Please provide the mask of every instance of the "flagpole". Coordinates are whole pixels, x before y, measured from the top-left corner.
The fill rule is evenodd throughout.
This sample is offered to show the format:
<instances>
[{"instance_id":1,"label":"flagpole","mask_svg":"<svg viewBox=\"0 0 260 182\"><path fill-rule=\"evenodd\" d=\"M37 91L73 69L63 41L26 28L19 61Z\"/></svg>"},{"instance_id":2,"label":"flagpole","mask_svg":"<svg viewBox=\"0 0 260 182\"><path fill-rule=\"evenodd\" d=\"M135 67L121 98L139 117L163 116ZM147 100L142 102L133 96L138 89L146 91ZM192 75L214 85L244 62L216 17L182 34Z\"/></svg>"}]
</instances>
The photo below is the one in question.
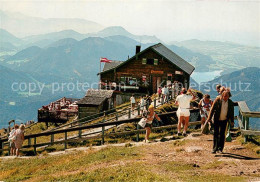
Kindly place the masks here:
<instances>
[{"instance_id":1,"label":"flagpole","mask_svg":"<svg viewBox=\"0 0 260 182\"><path fill-rule=\"evenodd\" d=\"M101 59L100 61L100 66L99 79L99 90L101 90Z\"/></svg>"}]
</instances>

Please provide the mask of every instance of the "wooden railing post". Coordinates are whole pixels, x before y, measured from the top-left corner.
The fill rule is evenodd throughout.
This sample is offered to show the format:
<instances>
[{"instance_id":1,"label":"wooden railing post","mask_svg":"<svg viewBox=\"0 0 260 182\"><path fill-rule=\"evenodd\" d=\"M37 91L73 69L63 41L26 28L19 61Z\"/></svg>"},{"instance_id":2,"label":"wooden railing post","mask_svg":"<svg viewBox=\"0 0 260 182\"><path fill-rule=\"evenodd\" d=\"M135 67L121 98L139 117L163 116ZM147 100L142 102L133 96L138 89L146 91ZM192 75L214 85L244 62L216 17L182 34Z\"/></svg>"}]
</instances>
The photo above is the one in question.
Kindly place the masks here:
<instances>
[{"instance_id":1,"label":"wooden railing post","mask_svg":"<svg viewBox=\"0 0 260 182\"><path fill-rule=\"evenodd\" d=\"M65 136L64 145L64 149L67 149L67 131L65 131Z\"/></svg>"},{"instance_id":2,"label":"wooden railing post","mask_svg":"<svg viewBox=\"0 0 260 182\"><path fill-rule=\"evenodd\" d=\"M137 110L138 108L138 116L140 116L140 106L139 104Z\"/></svg>"},{"instance_id":3,"label":"wooden railing post","mask_svg":"<svg viewBox=\"0 0 260 182\"><path fill-rule=\"evenodd\" d=\"M8 143L8 156L10 156L10 152L11 146L10 148L10 143Z\"/></svg>"},{"instance_id":4,"label":"wooden railing post","mask_svg":"<svg viewBox=\"0 0 260 182\"><path fill-rule=\"evenodd\" d=\"M54 139L54 134L51 134L51 145L53 145Z\"/></svg>"},{"instance_id":5,"label":"wooden railing post","mask_svg":"<svg viewBox=\"0 0 260 182\"><path fill-rule=\"evenodd\" d=\"M139 142L139 124L137 122L137 132L136 141Z\"/></svg>"},{"instance_id":6,"label":"wooden railing post","mask_svg":"<svg viewBox=\"0 0 260 182\"><path fill-rule=\"evenodd\" d=\"M31 146L31 138L28 138L28 145Z\"/></svg>"},{"instance_id":7,"label":"wooden railing post","mask_svg":"<svg viewBox=\"0 0 260 182\"><path fill-rule=\"evenodd\" d=\"M0 142L0 150L3 149L3 143L1 139ZM0 151L0 154L2 154L2 151Z\"/></svg>"},{"instance_id":8,"label":"wooden railing post","mask_svg":"<svg viewBox=\"0 0 260 182\"><path fill-rule=\"evenodd\" d=\"M154 108L156 108L156 99L154 99Z\"/></svg>"},{"instance_id":9,"label":"wooden railing post","mask_svg":"<svg viewBox=\"0 0 260 182\"><path fill-rule=\"evenodd\" d=\"M34 137L34 154L36 155L37 154L36 151L36 143L37 145L36 137Z\"/></svg>"},{"instance_id":10,"label":"wooden railing post","mask_svg":"<svg viewBox=\"0 0 260 182\"><path fill-rule=\"evenodd\" d=\"M245 131L246 130L249 130L249 117L247 117L243 116L244 126ZM247 142L248 138L248 137L246 134L244 137L244 142Z\"/></svg>"},{"instance_id":11,"label":"wooden railing post","mask_svg":"<svg viewBox=\"0 0 260 182\"><path fill-rule=\"evenodd\" d=\"M116 112L116 121L118 121L118 112Z\"/></svg>"},{"instance_id":12,"label":"wooden railing post","mask_svg":"<svg viewBox=\"0 0 260 182\"><path fill-rule=\"evenodd\" d=\"M82 130L79 130L78 133L78 137L81 138L82 136ZM79 126L82 126L82 123L80 121Z\"/></svg>"},{"instance_id":13,"label":"wooden railing post","mask_svg":"<svg viewBox=\"0 0 260 182\"><path fill-rule=\"evenodd\" d=\"M105 141L104 140L104 136L105 126L102 126L102 139L101 144L104 145ZM103 117L102 123L106 122L105 121L105 119Z\"/></svg>"},{"instance_id":14,"label":"wooden railing post","mask_svg":"<svg viewBox=\"0 0 260 182\"><path fill-rule=\"evenodd\" d=\"M131 108L129 108L128 117L130 120L131 116Z\"/></svg>"}]
</instances>

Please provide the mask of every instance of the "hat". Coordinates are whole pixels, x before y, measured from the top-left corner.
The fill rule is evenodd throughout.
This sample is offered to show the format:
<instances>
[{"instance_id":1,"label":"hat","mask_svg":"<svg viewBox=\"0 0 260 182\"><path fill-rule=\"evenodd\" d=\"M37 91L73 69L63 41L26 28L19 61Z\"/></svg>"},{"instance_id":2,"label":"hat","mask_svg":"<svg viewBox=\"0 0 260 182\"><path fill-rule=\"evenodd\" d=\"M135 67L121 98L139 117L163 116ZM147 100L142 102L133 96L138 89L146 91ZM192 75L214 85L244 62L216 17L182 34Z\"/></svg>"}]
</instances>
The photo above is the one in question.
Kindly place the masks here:
<instances>
[{"instance_id":1,"label":"hat","mask_svg":"<svg viewBox=\"0 0 260 182\"><path fill-rule=\"evenodd\" d=\"M155 107L151 104L148 109L153 108Z\"/></svg>"}]
</instances>

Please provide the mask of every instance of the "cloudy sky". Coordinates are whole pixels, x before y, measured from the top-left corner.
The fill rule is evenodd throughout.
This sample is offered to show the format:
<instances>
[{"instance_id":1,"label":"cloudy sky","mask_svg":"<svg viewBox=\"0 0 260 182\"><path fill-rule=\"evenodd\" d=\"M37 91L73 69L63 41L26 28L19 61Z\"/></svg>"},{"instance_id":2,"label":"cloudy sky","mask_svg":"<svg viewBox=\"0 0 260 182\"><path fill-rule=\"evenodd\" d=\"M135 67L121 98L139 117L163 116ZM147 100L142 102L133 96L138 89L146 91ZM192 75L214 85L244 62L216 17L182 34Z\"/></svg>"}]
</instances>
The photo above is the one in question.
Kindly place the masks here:
<instances>
[{"instance_id":1,"label":"cloudy sky","mask_svg":"<svg viewBox=\"0 0 260 182\"><path fill-rule=\"evenodd\" d=\"M259 45L260 39L260 1L240 0L220 0L216 1L212 0L125 0L73 0L36 0L32 1L28 0L0 0L0 9L6 11L19 12L29 16L49 18L81 18L93 21L105 26L122 26L130 32L134 34L139 34L154 35L165 41L176 41L191 39L229 41L252 45Z\"/></svg>"}]
</instances>

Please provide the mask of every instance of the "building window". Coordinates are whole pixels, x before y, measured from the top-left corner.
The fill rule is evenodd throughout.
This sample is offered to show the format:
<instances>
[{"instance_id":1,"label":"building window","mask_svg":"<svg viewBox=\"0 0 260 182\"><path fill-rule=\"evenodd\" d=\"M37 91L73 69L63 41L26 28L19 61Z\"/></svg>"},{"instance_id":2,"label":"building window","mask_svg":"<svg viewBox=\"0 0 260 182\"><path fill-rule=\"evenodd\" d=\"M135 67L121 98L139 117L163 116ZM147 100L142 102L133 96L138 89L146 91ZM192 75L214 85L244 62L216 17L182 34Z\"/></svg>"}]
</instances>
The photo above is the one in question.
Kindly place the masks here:
<instances>
[{"instance_id":1,"label":"building window","mask_svg":"<svg viewBox=\"0 0 260 182\"><path fill-rule=\"evenodd\" d=\"M154 65L154 59L147 59L147 64L152 65Z\"/></svg>"},{"instance_id":2,"label":"building window","mask_svg":"<svg viewBox=\"0 0 260 182\"><path fill-rule=\"evenodd\" d=\"M137 84L137 79L132 77L120 77L120 83L125 85L128 86L136 86Z\"/></svg>"},{"instance_id":3,"label":"building window","mask_svg":"<svg viewBox=\"0 0 260 182\"><path fill-rule=\"evenodd\" d=\"M158 65L158 59L154 59L150 58L146 59L148 58L143 58L142 60L142 64L156 65Z\"/></svg>"},{"instance_id":4,"label":"building window","mask_svg":"<svg viewBox=\"0 0 260 182\"><path fill-rule=\"evenodd\" d=\"M167 74L167 80L173 81L172 80L172 74Z\"/></svg>"},{"instance_id":5,"label":"building window","mask_svg":"<svg viewBox=\"0 0 260 182\"><path fill-rule=\"evenodd\" d=\"M183 75L183 72L181 71L175 71L175 74L178 75Z\"/></svg>"},{"instance_id":6,"label":"building window","mask_svg":"<svg viewBox=\"0 0 260 182\"><path fill-rule=\"evenodd\" d=\"M154 59L154 65L158 65L158 59Z\"/></svg>"}]
</instances>

